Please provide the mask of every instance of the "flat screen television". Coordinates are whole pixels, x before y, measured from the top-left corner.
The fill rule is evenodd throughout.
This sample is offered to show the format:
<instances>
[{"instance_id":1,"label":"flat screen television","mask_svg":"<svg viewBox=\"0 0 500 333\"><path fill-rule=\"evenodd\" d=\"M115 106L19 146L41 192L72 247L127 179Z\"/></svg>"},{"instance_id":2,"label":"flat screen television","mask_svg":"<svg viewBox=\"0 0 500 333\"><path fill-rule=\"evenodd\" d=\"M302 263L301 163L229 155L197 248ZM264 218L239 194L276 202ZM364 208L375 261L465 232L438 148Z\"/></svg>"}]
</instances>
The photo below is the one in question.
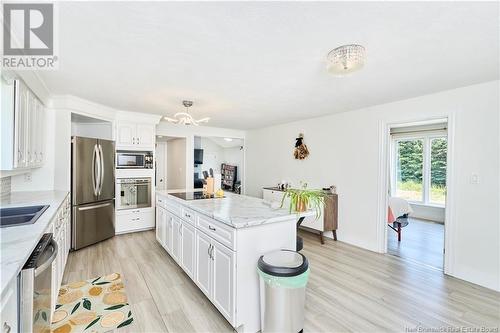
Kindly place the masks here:
<instances>
[{"instance_id":1,"label":"flat screen television","mask_svg":"<svg viewBox=\"0 0 500 333\"><path fill-rule=\"evenodd\" d=\"M194 149L194 164L203 164L203 149Z\"/></svg>"}]
</instances>

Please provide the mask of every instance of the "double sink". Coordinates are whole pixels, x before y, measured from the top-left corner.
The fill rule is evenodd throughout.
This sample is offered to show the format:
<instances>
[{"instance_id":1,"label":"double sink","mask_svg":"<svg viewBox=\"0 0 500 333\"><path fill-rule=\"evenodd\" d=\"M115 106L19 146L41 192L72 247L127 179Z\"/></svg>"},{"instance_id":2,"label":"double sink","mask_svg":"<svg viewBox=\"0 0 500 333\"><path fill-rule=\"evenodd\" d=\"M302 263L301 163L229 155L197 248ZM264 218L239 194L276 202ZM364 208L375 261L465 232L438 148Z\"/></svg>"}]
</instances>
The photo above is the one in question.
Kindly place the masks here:
<instances>
[{"instance_id":1,"label":"double sink","mask_svg":"<svg viewBox=\"0 0 500 333\"><path fill-rule=\"evenodd\" d=\"M37 206L14 207L8 208L0 208L0 228L15 226L26 225L35 223L36 221L50 205L39 205Z\"/></svg>"}]
</instances>

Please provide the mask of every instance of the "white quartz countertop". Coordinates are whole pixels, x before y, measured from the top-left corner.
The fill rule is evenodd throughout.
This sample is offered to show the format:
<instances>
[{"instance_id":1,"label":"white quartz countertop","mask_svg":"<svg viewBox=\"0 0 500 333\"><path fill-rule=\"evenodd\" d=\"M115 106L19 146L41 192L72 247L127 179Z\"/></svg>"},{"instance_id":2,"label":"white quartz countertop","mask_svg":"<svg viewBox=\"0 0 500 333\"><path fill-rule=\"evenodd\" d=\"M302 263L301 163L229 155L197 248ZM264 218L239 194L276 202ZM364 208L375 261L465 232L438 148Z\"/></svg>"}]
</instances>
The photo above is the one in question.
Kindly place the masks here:
<instances>
[{"instance_id":1,"label":"white quartz countertop","mask_svg":"<svg viewBox=\"0 0 500 333\"><path fill-rule=\"evenodd\" d=\"M235 228L241 228L299 218L298 214L294 213L289 213L288 209L282 208L273 208L270 203L259 198L225 192L225 197L221 198L194 200L183 200L168 193L183 192L182 190L157 190L156 195L166 197L198 212L225 224ZM309 216L315 214L311 211L299 214L302 216Z\"/></svg>"},{"instance_id":2,"label":"white quartz countertop","mask_svg":"<svg viewBox=\"0 0 500 333\"><path fill-rule=\"evenodd\" d=\"M0 285L2 294L11 281L15 279L44 233L45 233L52 219L68 194L68 191L28 191L24 192L13 192L9 195L0 199L0 207L4 208L9 207L15 207L39 205L50 205L48 209L44 212L34 224L28 225L0 228L0 264L1 270Z\"/></svg>"}]
</instances>

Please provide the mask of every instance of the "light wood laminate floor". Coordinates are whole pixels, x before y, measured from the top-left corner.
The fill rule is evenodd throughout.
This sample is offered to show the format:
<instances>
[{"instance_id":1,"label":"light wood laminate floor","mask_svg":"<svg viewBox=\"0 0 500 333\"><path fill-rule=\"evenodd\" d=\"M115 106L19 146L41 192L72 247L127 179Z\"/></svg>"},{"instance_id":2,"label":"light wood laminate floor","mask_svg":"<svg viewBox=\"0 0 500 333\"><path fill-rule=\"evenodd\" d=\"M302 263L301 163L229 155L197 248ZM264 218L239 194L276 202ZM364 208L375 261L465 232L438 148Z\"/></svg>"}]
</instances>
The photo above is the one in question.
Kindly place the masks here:
<instances>
[{"instance_id":1,"label":"light wood laminate floor","mask_svg":"<svg viewBox=\"0 0 500 333\"><path fill-rule=\"evenodd\" d=\"M398 243L397 234L394 230L387 228L388 236L388 253L407 259L413 260L443 270L444 229L444 225L439 223L412 218L409 218L409 224L402 229L402 240Z\"/></svg>"},{"instance_id":2,"label":"light wood laminate floor","mask_svg":"<svg viewBox=\"0 0 500 333\"><path fill-rule=\"evenodd\" d=\"M405 328L462 326L469 327L498 327L500 323L500 294L490 290L456 279L445 276L438 270L393 256L377 254L342 243L328 240L324 246L320 244L316 235L301 231L304 242L303 254L310 260L311 273L306 295L305 332L404 332ZM119 332L232 332L232 328L156 241L154 231L149 231L118 236L70 254L62 283L91 278L113 272L122 272L135 321L131 326L122 328Z\"/></svg>"}]
</instances>

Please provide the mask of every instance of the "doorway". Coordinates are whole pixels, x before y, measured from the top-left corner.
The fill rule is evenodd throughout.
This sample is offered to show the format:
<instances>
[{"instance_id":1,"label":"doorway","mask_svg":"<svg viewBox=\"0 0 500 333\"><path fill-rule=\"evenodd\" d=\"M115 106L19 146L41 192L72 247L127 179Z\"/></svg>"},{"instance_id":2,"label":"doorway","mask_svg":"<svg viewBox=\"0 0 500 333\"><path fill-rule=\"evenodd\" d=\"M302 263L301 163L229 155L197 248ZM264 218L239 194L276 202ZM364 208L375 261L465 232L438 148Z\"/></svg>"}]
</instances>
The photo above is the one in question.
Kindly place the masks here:
<instances>
[{"instance_id":1,"label":"doorway","mask_svg":"<svg viewBox=\"0 0 500 333\"><path fill-rule=\"evenodd\" d=\"M435 120L391 125L389 129L388 158L389 175L387 184L388 188L386 242L387 253L442 270L444 269L446 207L448 163L448 119Z\"/></svg>"},{"instance_id":2,"label":"doorway","mask_svg":"<svg viewBox=\"0 0 500 333\"><path fill-rule=\"evenodd\" d=\"M186 174L187 170L186 165L186 147L187 143L185 137L174 137L158 135L156 139L156 148L155 152L156 158L156 180L155 185L158 190L186 190Z\"/></svg>"}]
</instances>

